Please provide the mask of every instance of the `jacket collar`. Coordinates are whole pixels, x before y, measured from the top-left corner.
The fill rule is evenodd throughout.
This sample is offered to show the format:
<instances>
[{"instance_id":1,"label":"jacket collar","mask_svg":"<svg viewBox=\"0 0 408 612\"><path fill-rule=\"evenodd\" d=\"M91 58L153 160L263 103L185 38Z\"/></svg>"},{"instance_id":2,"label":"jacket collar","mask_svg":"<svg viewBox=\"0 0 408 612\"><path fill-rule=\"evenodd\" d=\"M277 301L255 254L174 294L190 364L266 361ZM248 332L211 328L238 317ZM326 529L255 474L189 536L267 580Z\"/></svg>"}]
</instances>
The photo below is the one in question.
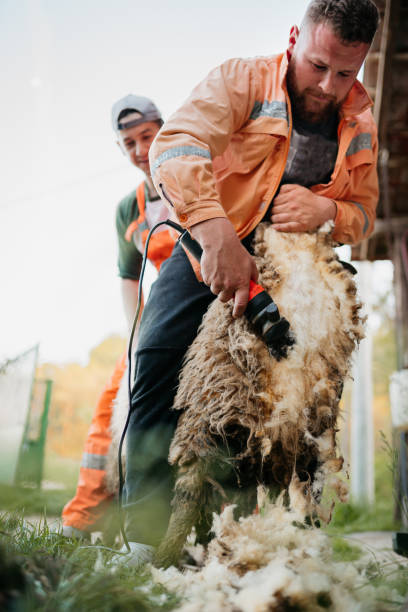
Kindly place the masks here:
<instances>
[{"instance_id":1,"label":"jacket collar","mask_svg":"<svg viewBox=\"0 0 408 612\"><path fill-rule=\"evenodd\" d=\"M366 90L360 81L356 80L351 89L340 110L340 115L346 119L350 118L361 113L367 109L373 106L373 102ZM279 56L280 60L280 83L285 92L287 92L286 81L286 77L288 66L288 59L287 52Z\"/></svg>"},{"instance_id":2,"label":"jacket collar","mask_svg":"<svg viewBox=\"0 0 408 612\"><path fill-rule=\"evenodd\" d=\"M359 114L373 106L373 102L366 90L360 81L356 80L348 95L341 108L341 115L346 119Z\"/></svg>"}]
</instances>

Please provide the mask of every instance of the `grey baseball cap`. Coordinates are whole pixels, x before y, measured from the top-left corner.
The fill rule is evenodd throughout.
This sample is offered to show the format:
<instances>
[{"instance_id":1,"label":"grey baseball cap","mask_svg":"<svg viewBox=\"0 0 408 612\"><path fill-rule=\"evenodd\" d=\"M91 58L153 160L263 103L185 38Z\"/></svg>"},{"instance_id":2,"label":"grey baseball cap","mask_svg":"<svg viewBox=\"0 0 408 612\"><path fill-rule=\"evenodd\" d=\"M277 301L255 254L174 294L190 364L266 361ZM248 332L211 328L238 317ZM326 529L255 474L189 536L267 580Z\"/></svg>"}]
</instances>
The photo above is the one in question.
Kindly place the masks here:
<instances>
[{"instance_id":1,"label":"grey baseball cap","mask_svg":"<svg viewBox=\"0 0 408 612\"><path fill-rule=\"evenodd\" d=\"M112 121L113 129L116 131L136 126L142 123L153 121L162 120L161 114L155 104L149 99L145 97L129 94L122 98L115 103L112 108ZM119 120L119 117L123 110L131 110L135 113L130 121L126 116L123 120Z\"/></svg>"}]
</instances>

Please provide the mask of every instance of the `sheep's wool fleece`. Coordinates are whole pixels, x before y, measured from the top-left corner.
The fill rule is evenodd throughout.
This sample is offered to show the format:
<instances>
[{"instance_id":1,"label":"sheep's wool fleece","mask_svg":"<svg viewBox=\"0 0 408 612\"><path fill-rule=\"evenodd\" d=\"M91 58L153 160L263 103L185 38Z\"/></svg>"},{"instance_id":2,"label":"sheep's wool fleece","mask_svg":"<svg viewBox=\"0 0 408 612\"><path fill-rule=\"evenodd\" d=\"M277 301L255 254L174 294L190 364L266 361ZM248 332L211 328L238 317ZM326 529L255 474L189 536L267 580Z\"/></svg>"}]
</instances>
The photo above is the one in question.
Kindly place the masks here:
<instances>
[{"instance_id":1,"label":"sheep's wool fleece","mask_svg":"<svg viewBox=\"0 0 408 612\"><path fill-rule=\"evenodd\" d=\"M205 315L200 331L187 354L174 407L183 410L170 450L170 463L182 466L215 452L214 436L228 437L228 431L237 427L247 432L247 457L260 457L262 464L270 466L275 480L285 487L289 486L295 470L301 476L313 459L317 465L312 488L313 498L318 499L326 476L342 469L342 459L336 456L335 439L339 400L344 380L349 373L352 352L363 335L363 322L359 314L361 306L356 296L356 287L351 273L343 267L334 251L330 224L325 224L319 231L311 233L279 233L269 224L260 224L255 235L255 259L259 273L259 282L270 294L277 304L281 315L289 321L295 341L286 358L278 361L271 356L263 340L254 334L245 318L233 319L231 305L216 300Z\"/></svg>"},{"instance_id":2,"label":"sheep's wool fleece","mask_svg":"<svg viewBox=\"0 0 408 612\"><path fill-rule=\"evenodd\" d=\"M233 506L227 506L220 516L214 515L213 528L215 535L206 552L198 546L190 546L189 551L201 567L179 571L173 566L165 570L152 569L154 581L183 598L176 609L182 612L281 612L285 610L298 610L304 612L317 612L327 610L331 612L383 612L394 609L393 605L388 606L384 601L402 601L400 596L387 587L375 588L369 584L369 577L366 573L366 567L358 562L334 562L330 537L315 528L300 529L296 521L302 519L301 515L284 507L280 500L275 504L269 503L261 490L263 501L258 498L258 503L261 508L260 514L233 520Z\"/></svg>"}]
</instances>

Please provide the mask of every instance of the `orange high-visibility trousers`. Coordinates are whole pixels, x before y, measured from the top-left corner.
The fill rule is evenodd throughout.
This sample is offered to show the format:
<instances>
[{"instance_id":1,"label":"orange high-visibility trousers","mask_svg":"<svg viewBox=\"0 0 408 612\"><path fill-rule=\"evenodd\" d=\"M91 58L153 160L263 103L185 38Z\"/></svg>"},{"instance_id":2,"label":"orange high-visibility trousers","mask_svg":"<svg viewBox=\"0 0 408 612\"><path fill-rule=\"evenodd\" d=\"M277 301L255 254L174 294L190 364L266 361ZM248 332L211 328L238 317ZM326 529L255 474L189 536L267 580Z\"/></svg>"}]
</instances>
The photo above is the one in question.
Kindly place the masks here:
<instances>
[{"instance_id":1,"label":"orange high-visibility trousers","mask_svg":"<svg viewBox=\"0 0 408 612\"><path fill-rule=\"evenodd\" d=\"M92 532L95 524L102 518L107 504L113 496L107 492L105 485L105 472L107 455L111 440L110 426L112 414L112 403L116 396L126 368L127 354L125 353L117 362L112 376L101 395L96 407L86 441L83 454L76 493L73 499L67 503L62 512L63 525L73 527L82 531Z\"/></svg>"}]
</instances>

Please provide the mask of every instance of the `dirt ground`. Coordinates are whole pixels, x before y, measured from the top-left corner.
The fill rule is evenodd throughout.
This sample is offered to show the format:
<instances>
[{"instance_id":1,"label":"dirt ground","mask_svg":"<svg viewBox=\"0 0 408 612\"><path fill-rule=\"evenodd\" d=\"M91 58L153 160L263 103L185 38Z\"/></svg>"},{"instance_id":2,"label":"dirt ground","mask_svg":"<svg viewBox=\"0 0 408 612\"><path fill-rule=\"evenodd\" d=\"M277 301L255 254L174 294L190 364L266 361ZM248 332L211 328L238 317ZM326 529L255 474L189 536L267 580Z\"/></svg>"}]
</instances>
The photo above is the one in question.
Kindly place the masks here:
<instances>
[{"instance_id":1,"label":"dirt ground","mask_svg":"<svg viewBox=\"0 0 408 612\"><path fill-rule=\"evenodd\" d=\"M394 532L388 531L369 531L363 532L349 534L344 537L356 544L363 550L365 556L374 558L378 561L391 562L398 564L408 565L408 558L404 556L399 555L393 551L393 546L392 541Z\"/></svg>"}]
</instances>

